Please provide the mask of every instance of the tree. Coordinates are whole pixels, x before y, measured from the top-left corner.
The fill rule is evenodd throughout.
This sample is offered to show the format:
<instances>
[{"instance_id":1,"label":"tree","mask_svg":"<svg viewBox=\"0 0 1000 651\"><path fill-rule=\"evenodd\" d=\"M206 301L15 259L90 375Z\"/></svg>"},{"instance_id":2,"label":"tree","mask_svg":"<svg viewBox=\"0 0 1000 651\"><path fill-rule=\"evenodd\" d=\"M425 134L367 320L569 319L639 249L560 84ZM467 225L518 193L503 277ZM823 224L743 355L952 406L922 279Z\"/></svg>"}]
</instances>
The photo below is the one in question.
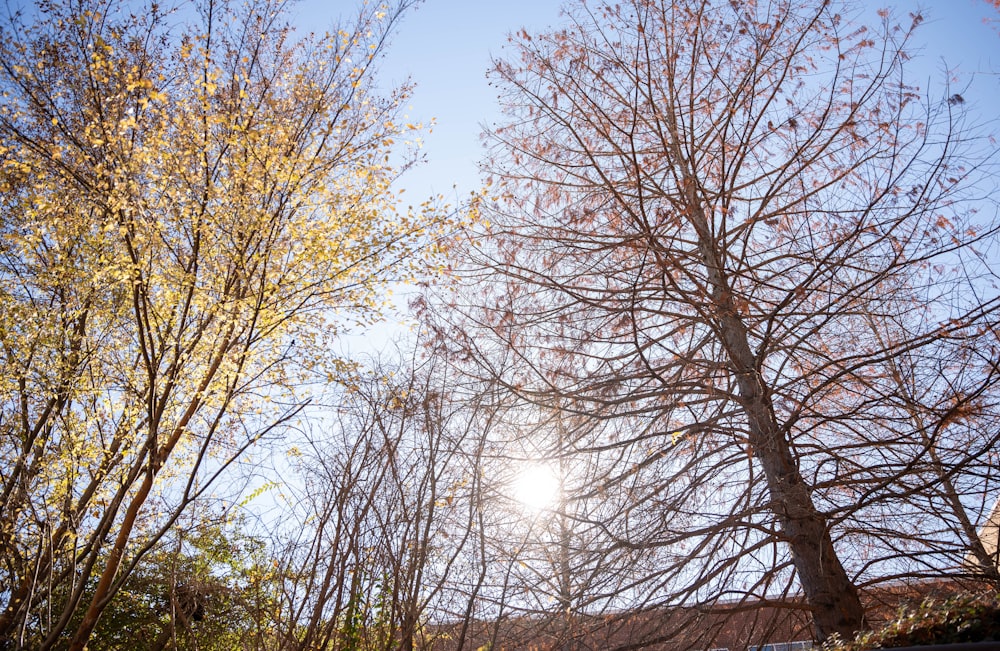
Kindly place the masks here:
<instances>
[{"instance_id":1,"label":"tree","mask_svg":"<svg viewBox=\"0 0 1000 651\"><path fill-rule=\"evenodd\" d=\"M604 525L630 506L633 498L627 482L607 483L609 468L619 468L620 454L614 450L579 450L579 442L613 435L614 422L598 422L577 414L568 402L546 407L535 405L528 406L506 399L502 391L490 410L498 414L488 457L494 460L488 467L495 488L486 496L492 512L506 512L506 517L492 517L486 535L495 559L492 583L506 586L496 599L495 634L520 647L546 640L549 648L566 650L608 646L619 628L606 618L587 618L590 613L627 610L630 605L634 578L656 557L647 550L620 546ZM523 491L551 490L535 478L539 473L553 482L556 488L545 503L524 504L511 497L510 484L529 480ZM502 621L507 618L529 622L524 631ZM519 496L533 501L537 498L530 493ZM513 475L513 482L496 478Z\"/></svg>"},{"instance_id":2,"label":"tree","mask_svg":"<svg viewBox=\"0 0 1000 651\"><path fill-rule=\"evenodd\" d=\"M950 557L946 568L951 572L960 567L974 578L996 586L1000 583L1000 567L990 553L982 535L995 496L995 459L998 440L995 387L1000 366L977 346L987 343L977 336L965 341L945 337L914 350L903 347L885 360L880 374L886 383L880 387L869 385L869 390L894 408L918 454L903 455L885 466L895 470L899 484L890 498L891 508L902 515L921 520L920 545L910 545L911 554ZM868 317L873 337L889 345L911 333L937 324L918 325L904 315L887 311Z\"/></svg>"},{"instance_id":3,"label":"tree","mask_svg":"<svg viewBox=\"0 0 1000 651\"><path fill-rule=\"evenodd\" d=\"M290 463L301 482L283 488L282 522L275 535L275 565L281 586L276 595L275 649L430 649L434 632L426 628L437 619L460 620L445 604L465 605L457 570L475 541L475 515L479 507L473 488L481 481L478 455L479 433L469 415L472 402L452 401L447 377L434 360L413 358L394 362L376 361L328 398L332 410L293 454Z\"/></svg>"},{"instance_id":4,"label":"tree","mask_svg":"<svg viewBox=\"0 0 1000 651\"><path fill-rule=\"evenodd\" d=\"M143 651L159 651L163 649L245 649L260 648L259 640L271 633L261 619L269 604L259 599L263 594L270 598L276 591L272 588L263 592L257 589L262 568L271 566L270 559L263 559L264 541L242 534L238 521L170 532L178 536L150 552L130 575L99 621L87 647L95 650L132 648Z\"/></svg>"},{"instance_id":5,"label":"tree","mask_svg":"<svg viewBox=\"0 0 1000 651\"><path fill-rule=\"evenodd\" d=\"M349 313L360 322L378 318L382 282L407 276L417 266L434 211L399 214L390 185L407 161L389 164L395 141L418 127L397 121L406 87L380 97L373 82L376 59L410 0L360 7L353 20L334 33L297 39L284 22L283 2L242 4L208 0L167 13L159 6L95 1L43 3L27 18L14 14L0 35L0 211L0 347L0 542L3 646L49 648L72 634L70 648L83 649L102 612L139 562L189 506L204 495L235 460L264 437L277 435L308 399L295 387L314 374L335 376L346 364L327 352L342 323L334 314ZM81 612L75 631L66 627Z\"/></svg>"},{"instance_id":6,"label":"tree","mask_svg":"<svg viewBox=\"0 0 1000 651\"><path fill-rule=\"evenodd\" d=\"M902 29L883 10L876 28L858 27L842 16L849 8L838 2L734 2L630 0L618 4L582 3L569 11L565 30L515 39L515 55L498 63L494 74L509 119L490 134L493 155L487 165L505 196L489 213L490 227L467 249L475 260L461 271L474 289L467 299L447 299L465 312L463 322L438 326L454 357L527 403L569 405L573 414L615 427L575 428L577 454L618 454L596 483L602 491L627 489L631 501L599 524L621 549L657 550L653 561L631 583L635 604L715 605L735 599L775 600L810 612L818 640L862 629L865 614L857 587L890 578L941 573L969 548L950 520L925 542L919 527L942 524L942 511L971 507L974 522L989 514L966 498L997 494L997 481L981 453L993 449L997 427L997 296L988 254L996 242L994 149L965 117L962 95L946 89L942 97L923 96L907 77L908 48L923 17L914 14ZM956 480L958 503L936 490L936 471ZM934 397L915 421L914 397ZM910 365L894 378L892 364Z\"/></svg>"}]
</instances>

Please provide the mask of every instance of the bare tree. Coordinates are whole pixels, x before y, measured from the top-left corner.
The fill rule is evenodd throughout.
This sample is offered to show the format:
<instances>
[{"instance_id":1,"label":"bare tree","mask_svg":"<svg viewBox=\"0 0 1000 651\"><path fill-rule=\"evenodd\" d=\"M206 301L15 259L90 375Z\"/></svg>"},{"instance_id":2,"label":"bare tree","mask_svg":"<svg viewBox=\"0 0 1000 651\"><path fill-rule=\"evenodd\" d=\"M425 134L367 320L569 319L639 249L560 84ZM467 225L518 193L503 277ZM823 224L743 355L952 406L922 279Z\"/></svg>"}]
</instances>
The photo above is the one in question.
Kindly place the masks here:
<instances>
[{"instance_id":1,"label":"bare tree","mask_svg":"<svg viewBox=\"0 0 1000 651\"><path fill-rule=\"evenodd\" d=\"M851 24L840 2L761 3L631 0L618 4L582 3L569 11L565 30L516 39L516 53L494 71L509 120L490 134L494 154L488 164L505 198L488 212L489 227L467 249L476 261L461 271L473 292L448 302L464 315L458 324L437 326L453 354L530 405L555 405L596 425L575 429L574 455L616 455L590 485L591 496L621 490L629 499L593 520L617 548L648 551L646 565L632 567L632 604L717 605L774 600L811 613L817 639L851 635L865 624L858 587L890 578L942 573L967 548L969 528L957 516L980 481L980 496L995 496L998 486L984 454L995 446L997 378L996 277L987 263L995 245L993 147L965 117L960 94L922 95L907 76L908 48L922 16L899 28L885 11L874 28ZM974 528L987 514L974 507L968 521Z\"/></svg>"},{"instance_id":2,"label":"bare tree","mask_svg":"<svg viewBox=\"0 0 1000 651\"><path fill-rule=\"evenodd\" d=\"M275 543L281 585L274 648L289 649L361 648L375 650L431 648L438 622L463 622L467 601L469 556L474 556L481 503L475 496L481 485L480 434L474 400L455 402L447 375L434 360L411 358L394 362L377 361L355 375L330 396L329 409L290 459L293 479L281 488L287 494Z\"/></svg>"},{"instance_id":3,"label":"bare tree","mask_svg":"<svg viewBox=\"0 0 1000 651\"><path fill-rule=\"evenodd\" d=\"M899 421L892 426L908 437L912 449L892 459L892 448L886 448L881 466L885 483L896 484L889 492L871 491L859 498L859 503L887 499L887 507L921 524L918 528L900 528L899 533L912 531L920 540L909 546L911 561L926 554L928 572L943 571L951 575L960 567L973 578L997 585L1000 580L999 565L989 552L981 534L995 499L997 446L1000 441L998 403L995 389L999 370L993 346L980 336L941 337L930 344L916 349L901 347L896 354L885 359L878 383L868 384L869 399L878 395L885 404L894 406L890 414ZM908 338L911 331L925 329L902 315L888 312L869 316L872 336L889 347L896 340ZM851 526L864 536L865 524L855 522Z\"/></svg>"}]
</instances>

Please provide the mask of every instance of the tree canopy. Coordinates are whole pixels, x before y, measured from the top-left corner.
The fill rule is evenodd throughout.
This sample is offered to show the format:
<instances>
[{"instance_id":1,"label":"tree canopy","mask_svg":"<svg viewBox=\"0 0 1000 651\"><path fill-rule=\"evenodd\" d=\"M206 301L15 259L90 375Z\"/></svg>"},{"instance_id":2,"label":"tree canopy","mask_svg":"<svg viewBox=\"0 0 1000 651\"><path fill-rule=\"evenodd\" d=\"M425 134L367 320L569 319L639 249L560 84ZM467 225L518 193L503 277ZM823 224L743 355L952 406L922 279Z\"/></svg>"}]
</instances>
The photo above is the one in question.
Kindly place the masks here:
<instances>
[{"instance_id":1,"label":"tree canopy","mask_svg":"<svg viewBox=\"0 0 1000 651\"><path fill-rule=\"evenodd\" d=\"M910 65L924 17L871 10L840 0L580 0L566 5L562 26L540 34L518 33L490 74L506 116L486 134L489 188L453 213L431 202L402 210L400 176L417 158L412 143L423 129L404 115L411 87L385 88L376 76L380 55L414 0L360 4L329 33L303 35L290 26L287 2L46 0L0 26L0 648L469 649L519 646L707 648L847 637L871 625L873 596L929 584L1000 586L996 541L1000 420L997 147L952 79L922 89ZM387 284L419 279L410 297L416 334L390 354L348 357L336 351L346 324L374 324L386 311Z\"/></svg>"},{"instance_id":2,"label":"tree canopy","mask_svg":"<svg viewBox=\"0 0 1000 651\"><path fill-rule=\"evenodd\" d=\"M0 639L38 648L50 648L72 633L72 648L83 648L101 612L145 553L195 500L210 494L220 473L263 437L276 433L304 404L295 388L316 374L334 376L346 366L328 350L338 331L337 313L367 321L379 316L384 282L407 277L443 222L431 208L399 212L391 185L408 160L402 144L420 129L401 120L400 107L409 89L380 93L372 77L382 48L409 1L361 8L334 33L299 38L287 24L282 2L238 3L210 0L168 10L161 4L94 2L47 2L9 20L0 33L0 208L4 217L0 241L0 344L2 352L0 447L0 551L5 603L0 619Z\"/></svg>"},{"instance_id":3,"label":"tree canopy","mask_svg":"<svg viewBox=\"0 0 1000 651\"><path fill-rule=\"evenodd\" d=\"M458 271L472 291L452 303L464 317L441 318L440 332L469 373L507 388L509 400L593 422L548 449L559 458L585 459L589 475L565 510L588 511L581 503L604 502L601 518L578 517L573 527L591 530L603 549L636 550L648 559L633 566L633 608L664 604L709 606L802 596L819 638L851 635L865 625L859 588L899 578L953 572L973 549L973 570L997 580L996 562L983 552L975 523L983 523L998 492L994 467L998 411L996 249L996 149L984 128L968 121L960 93L925 94L909 74L909 48L923 18L881 11L871 27L852 22L847 3L813 2L758 3L632 0L619 3L582 3L569 8L566 28L539 35L522 34L493 72L509 119L489 134L492 156L486 164L504 197L488 210L489 225L466 250L470 261ZM621 495L617 510L607 511L609 494Z\"/></svg>"}]
</instances>

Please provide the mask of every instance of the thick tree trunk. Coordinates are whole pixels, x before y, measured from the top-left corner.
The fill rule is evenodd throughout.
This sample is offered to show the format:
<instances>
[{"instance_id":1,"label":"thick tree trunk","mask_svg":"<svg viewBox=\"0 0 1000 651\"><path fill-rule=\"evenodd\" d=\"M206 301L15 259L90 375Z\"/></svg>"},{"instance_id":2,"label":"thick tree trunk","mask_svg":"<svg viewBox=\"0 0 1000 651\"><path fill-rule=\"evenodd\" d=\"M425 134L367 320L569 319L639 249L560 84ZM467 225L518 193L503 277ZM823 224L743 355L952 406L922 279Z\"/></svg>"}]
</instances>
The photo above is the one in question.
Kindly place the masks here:
<instances>
[{"instance_id":1,"label":"thick tree trunk","mask_svg":"<svg viewBox=\"0 0 1000 651\"><path fill-rule=\"evenodd\" d=\"M771 508L777 518L789 546L805 597L812 609L816 637L822 641L835 632L848 640L863 627L864 613L856 588L848 577L835 551L825 517L815 508L809 487L804 483L787 440L777 425L766 390L757 372L740 370L738 382L744 410L748 418L751 446L764 471L771 500Z\"/></svg>"},{"instance_id":2,"label":"thick tree trunk","mask_svg":"<svg viewBox=\"0 0 1000 651\"><path fill-rule=\"evenodd\" d=\"M864 626L864 612L856 587L849 578L834 549L826 517L815 508L810 489L804 482L788 441L775 415L768 388L759 371L759 361L751 350L747 329L739 314L706 217L701 208L693 182L688 184L686 195L688 214L698 234L699 252L706 269L716 328L738 386L741 406L747 418L750 447L763 468L770 497L770 506L784 534L784 541L789 547L805 598L812 612L816 638L821 642L835 633L848 640Z\"/></svg>"},{"instance_id":3,"label":"thick tree trunk","mask_svg":"<svg viewBox=\"0 0 1000 651\"><path fill-rule=\"evenodd\" d=\"M770 497L770 507L777 518L789 547L805 597L813 612L815 633L820 642L836 632L848 640L863 627L864 613L856 588L847 575L835 551L825 517L815 508L811 494L800 473L789 443L776 420L768 391L757 368L756 359L751 351L745 327L730 304L718 324L738 385L742 408L747 417L750 447L763 468Z\"/></svg>"}]
</instances>

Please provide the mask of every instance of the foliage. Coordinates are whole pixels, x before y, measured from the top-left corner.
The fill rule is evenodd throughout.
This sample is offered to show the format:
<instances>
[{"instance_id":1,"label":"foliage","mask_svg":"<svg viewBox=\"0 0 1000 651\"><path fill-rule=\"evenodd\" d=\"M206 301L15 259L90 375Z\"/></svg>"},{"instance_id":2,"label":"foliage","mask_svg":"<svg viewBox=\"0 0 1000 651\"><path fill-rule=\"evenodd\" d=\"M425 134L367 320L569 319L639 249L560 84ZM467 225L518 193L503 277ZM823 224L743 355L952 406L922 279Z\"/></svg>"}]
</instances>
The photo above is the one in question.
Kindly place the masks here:
<instances>
[{"instance_id":1,"label":"foliage","mask_svg":"<svg viewBox=\"0 0 1000 651\"><path fill-rule=\"evenodd\" d=\"M894 619L878 630L858 635L855 639L849 642L834 640L823 646L825 651L861 651L872 649L1000 640L1000 597L994 593L965 593L939 601L929 597L914 608L902 608Z\"/></svg>"},{"instance_id":2,"label":"foliage","mask_svg":"<svg viewBox=\"0 0 1000 651\"><path fill-rule=\"evenodd\" d=\"M265 595L273 594L273 583L265 593L254 585L265 562L263 541L246 536L239 527L229 524L227 533L219 526L200 528L196 531L178 532L176 542L169 540L148 554L130 575L98 623L88 647L95 650L128 648L143 651L168 648L219 649L253 648L255 640L272 635L260 615L268 609Z\"/></svg>"},{"instance_id":3,"label":"foliage","mask_svg":"<svg viewBox=\"0 0 1000 651\"><path fill-rule=\"evenodd\" d=\"M432 337L409 364L377 364L366 374L330 350L347 324L380 319L385 284L418 274L454 223L429 204L400 212L393 184L414 153L401 145L421 132L400 114L409 87L382 94L373 77L379 54L401 16L416 0L361 4L339 31L299 38L284 21L285 1L122 4L111 0L51 0L0 29L0 648L415 649L443 640L501 648L505 631L545 613L544 634L564 645L600 629L638 646L683 630L710 644L700 616L750 611L763 601L814 615L817 638L853 633L863 618L858 585L960 571L1000 585L1000 575L979 530L999 490L1000 382L996 280L996 148L967 117L961 94L930 94L911 83L907 64L921 16L898 27L887 11L872 28L849 24L847 1L628 0L571 6L564 30L514 37L514 53L494 70L509 119L488 136L499 194L480 230L455 249L456 286L415 303ZM560 502L529 516L504 493L518 465L540 457L559 470ZM282 511L266 543L202 516L217 507L224 521L240 500L271 499ZM268 442L292 433L297 444L280 463L297 481L261 484L231 472ZM753 620L763 637L785 623ZM334 407L315 422L317 396ZM667 608L672 617L630 627Z\"/></svg>"},{"instance_id":4,"label":"foliage","mask_svg":"<svg viewBox=\"0 0 1000 651\"><path fill-rule=\"evenodd\" d=\"M378 54L410 0L376 5L364 3L340 31L298 39L284 21L285 2L240 3L210 0L166 10L159 4L67 0L42 3L26 17L14 14L0 32L0 213L0 596L0 642L46 649L73 635L72 648L83 648L101 613L141 560L192 504L210 494L228 468L265 437L279 435L308 401L305 382L336 377L349 364L329 351L346 318L368 323L382 314L384 282L410 277L447 224L431 206L400 213L391 185L410 158L396 146L420 131L398 114L409 89L379 95L373 77Z\"/></svg>"}]
</instances>

